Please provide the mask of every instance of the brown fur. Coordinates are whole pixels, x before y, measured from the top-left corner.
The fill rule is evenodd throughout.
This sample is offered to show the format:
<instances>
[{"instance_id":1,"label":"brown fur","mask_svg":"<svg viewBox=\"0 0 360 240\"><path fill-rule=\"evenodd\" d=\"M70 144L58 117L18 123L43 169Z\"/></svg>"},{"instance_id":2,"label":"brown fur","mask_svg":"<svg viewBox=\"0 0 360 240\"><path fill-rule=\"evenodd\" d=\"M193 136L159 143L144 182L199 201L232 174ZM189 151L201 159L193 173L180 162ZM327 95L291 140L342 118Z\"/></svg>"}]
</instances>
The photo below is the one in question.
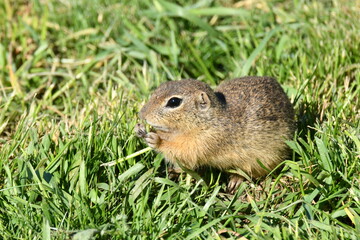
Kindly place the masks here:
<instances>
[{"instance_id":1,"label":"brown fur","mask_svg":"<svg viewBox=\"0 0 360 240\"><path fill-rule=\"evenodd\" d=\"M211 166L223 170L233 170L240 169L250 176L256 178L264 175L268 172L258 164L257 160L261 161L267 168L271 170L287 157L288 148L284 141L292 138L294 131L294 114L292 105L281 87L275 79L268 77L245 77L223 82L214 92L206 83L195 80L185 80L166 82L156 89L149 101L141 110L140 117L157 130L145 136L146 141L159 152L163 153L166 159L173 163L177 162L189 169L195 169L201 166ZM183 100L179 107L172 108L166 106L168 100L173 97L177 97Z\"/></svg>"}]
</instances>

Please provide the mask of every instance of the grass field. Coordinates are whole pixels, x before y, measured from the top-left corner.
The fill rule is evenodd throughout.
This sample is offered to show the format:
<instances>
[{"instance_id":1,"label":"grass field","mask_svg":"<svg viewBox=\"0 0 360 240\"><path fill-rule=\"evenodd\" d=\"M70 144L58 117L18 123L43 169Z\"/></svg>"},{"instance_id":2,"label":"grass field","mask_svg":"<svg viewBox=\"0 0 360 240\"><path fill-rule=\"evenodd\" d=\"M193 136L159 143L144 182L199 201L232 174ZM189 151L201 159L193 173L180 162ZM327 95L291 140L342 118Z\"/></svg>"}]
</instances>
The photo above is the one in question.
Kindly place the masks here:
<instances>
[{"instance_id":1,"label":"grass field","mask_svg":"<svg viewBox=\"0 0 360 240\"><path fill-rule=\"evenodd\" d=\"M0 239L152 239L360 239L360 29L360 2L343 0L308 1L304 0L218 0L176 0L92 0L2 0L0 7ZM215 87L222 80L247 75L265 75L277 77L294 104L297 115L298 129L293 141L287 143L294 151L293 157L282 164L283 168L276 173L254 182L243 182L235 196L225 194L226 182L215 179L211 188L185 177L172 181L165 176L163 156L150 151L125 160L124 158L147 147L144 143L134 136L133 129L138 120L137 113L151 93L161 82L191 77L204 81ZM103 166L102 163L118 161L115 166Z\"/></svg>"}]
</instances>

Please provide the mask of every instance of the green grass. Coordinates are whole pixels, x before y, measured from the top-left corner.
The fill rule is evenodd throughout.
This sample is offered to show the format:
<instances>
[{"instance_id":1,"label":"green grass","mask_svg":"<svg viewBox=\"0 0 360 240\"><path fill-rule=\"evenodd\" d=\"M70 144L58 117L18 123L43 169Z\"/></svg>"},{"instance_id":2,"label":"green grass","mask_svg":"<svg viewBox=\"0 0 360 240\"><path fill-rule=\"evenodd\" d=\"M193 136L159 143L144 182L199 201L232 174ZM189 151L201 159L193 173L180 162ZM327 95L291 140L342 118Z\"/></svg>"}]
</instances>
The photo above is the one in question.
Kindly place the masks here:
<instances>
[{"instance_id":1,"label":"green grass","mask_svg":"<svg viewBox=\"0 0 360 240\"><path fill-rule=\"evenodd\" d=\"M360 239L360 234L360 33L360 5L358 1L334 0L312 1L298 0L214 1L116 0L73 1L5 0L0 2L0 236L4 239L129 239L219 239L223 237L234 239L242 236L246 239ZM164 163L162 156L150 151L126 160L122 159L146 147L133 133L137 113L153 89L163 81L184 78L196 78L214 86L223 80L246 75L267 75L277 77L294 103L299 127L295 139L288 143L294 151L293 158L284 162L280 171L254 183L244 182L234 197L225 194L225 182L215 180L213 187L203 186L201 181L190 181L184 177L175 182L168 179L163 171ZM115 166L102 166L102 163L120 160Z\"/></svg>"}]
</instances>

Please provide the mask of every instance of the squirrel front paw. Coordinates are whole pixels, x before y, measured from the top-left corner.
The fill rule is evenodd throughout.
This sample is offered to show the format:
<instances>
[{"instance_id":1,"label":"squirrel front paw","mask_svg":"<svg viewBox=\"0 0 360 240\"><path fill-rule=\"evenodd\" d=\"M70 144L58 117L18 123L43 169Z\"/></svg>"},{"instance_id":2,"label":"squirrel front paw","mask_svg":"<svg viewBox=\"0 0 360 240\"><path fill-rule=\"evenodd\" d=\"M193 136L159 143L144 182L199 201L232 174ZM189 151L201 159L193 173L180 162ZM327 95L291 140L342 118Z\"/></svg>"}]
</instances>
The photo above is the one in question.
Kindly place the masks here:
<instances>
[{"instance_id":1,"label":"squirrel front paw","mask_svg":"<svg viewBox=\"0 0 360 240\"><path fill-rule=\"evenodd\" d=\"M141 138L145 138L147 134L145 126L142 124L139 123L135 125L134 131L136 135L137 136Z\"/></svg>"},{"instance_id":2,"label":"squirrel front paw","mask_svg":"<svg viewBox=\"0 0 360 240\"><path fill-rule=\"evenodd\" d=\"M148 145L149 146L152 148L156 148L160 145L161 141L161 139L157 133L153 132L149 132L149 134L148 132L144 138Z\"/></svg>"},{"instance_id":3,"label":"squirrel front paw","mask_svg":"<svg viewBox=\"0 0 360 240\"><path fill-rule=\"evenodd\" d=\"M144 139L148 145L149 146L152 148L156 148L160 145L161 139L157 133L153 132L147 132L145 127L143 124L137 123L134 129L135 134L139 137Z\"/></svg>"}]
</instances>

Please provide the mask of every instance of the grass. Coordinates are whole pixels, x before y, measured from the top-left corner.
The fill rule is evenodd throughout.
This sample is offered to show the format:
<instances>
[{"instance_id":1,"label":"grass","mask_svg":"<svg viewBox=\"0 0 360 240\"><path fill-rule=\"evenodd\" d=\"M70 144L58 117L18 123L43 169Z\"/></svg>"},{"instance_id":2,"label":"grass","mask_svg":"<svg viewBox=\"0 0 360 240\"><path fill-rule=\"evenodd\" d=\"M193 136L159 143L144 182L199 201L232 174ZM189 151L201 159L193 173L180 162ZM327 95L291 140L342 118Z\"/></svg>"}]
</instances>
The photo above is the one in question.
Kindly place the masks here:
<instances>
[{"instance_id":1,"label":"grass","mask_svg":"<svg viewBox=\"0 0 360 240\"><path fill-rule=\"evenodd\" d=\"M360 26L357 22L360 17L360 4L356 1L337 0L307 1L298 0L193 1L145 0L131 1L100 0L96 1L44 0L5 0L0 2L0 232L3 239L220 239L360 239L360 98ZM164 173L162 156L150 151L125 160L124 158L147 147L132 132L137 120L136 114L153 89L163 81L184 78L196 78L214 86L223 80L246 75L268 75L277 77L294 103L298 122L297 135L288 144L294 151L293 158L284 162L278 174L271 174L260 181L243 183L234 197L224 194L225 183L216 179L211 187L202 186L202 182L181 178L177 181L169 180ZM114 167L102 164L120 159Z\"/></svg>"}]
</instances>

